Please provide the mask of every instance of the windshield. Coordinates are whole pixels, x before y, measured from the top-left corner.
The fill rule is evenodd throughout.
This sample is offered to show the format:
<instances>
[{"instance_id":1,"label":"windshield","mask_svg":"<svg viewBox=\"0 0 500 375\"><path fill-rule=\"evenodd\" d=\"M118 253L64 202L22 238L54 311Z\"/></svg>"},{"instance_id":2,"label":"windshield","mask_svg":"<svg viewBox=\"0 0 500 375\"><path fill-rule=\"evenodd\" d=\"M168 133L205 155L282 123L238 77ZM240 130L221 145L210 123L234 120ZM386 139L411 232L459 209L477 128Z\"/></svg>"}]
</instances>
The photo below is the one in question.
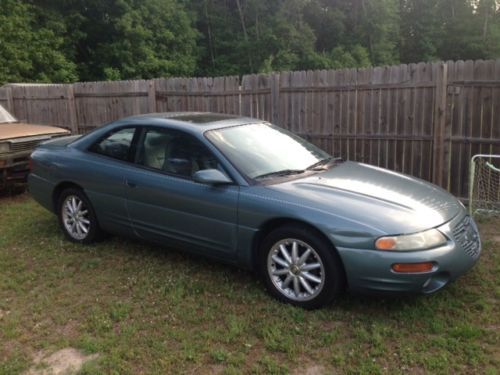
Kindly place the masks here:
<instances>
[{"instance_id":1,"label":"windshield","mask_svg":"<svg viewBox=\"0 0 500 375\"><path fill-rule=\"evenodd\" d=\"M237 168L248 177L252 178L267 177L273 175L287 175L301 172L317 163L330 158L330 155L301 138L286 130L266 123L256 123L207 131L206 136L233 164Z\"/></svg>"},{"instance_id":2,"label":"windshield","mask_svg":"<svg viewBox=\"0 0 500 375\"><path fill-rule=\"evenodd\" d=\"M17 119L10 114L5 108L0 105L0 123L10 123L17 122Z\"/></svg>"}]
</instances>

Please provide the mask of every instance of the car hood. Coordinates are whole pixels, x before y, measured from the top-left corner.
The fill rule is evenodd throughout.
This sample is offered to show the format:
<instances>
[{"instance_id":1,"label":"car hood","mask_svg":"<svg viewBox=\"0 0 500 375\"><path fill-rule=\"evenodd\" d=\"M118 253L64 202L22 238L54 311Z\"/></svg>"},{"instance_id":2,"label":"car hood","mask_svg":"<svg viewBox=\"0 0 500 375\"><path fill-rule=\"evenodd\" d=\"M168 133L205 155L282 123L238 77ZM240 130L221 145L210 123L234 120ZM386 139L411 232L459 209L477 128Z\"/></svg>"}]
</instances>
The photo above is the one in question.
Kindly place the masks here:
<instances>
[{"instance_id":1,"label":"car hood","mask_svg":"<svg viewBox=\"0 0 500 375\"><path fill-rule=\"evenodd\" d=\"M66 129L57 127L42 125L37 125L21 123L5 123L0 125L0 140L6 140L24 137L31 137L44 135L65 134L71 133Z\"/></svg>"},{"instance_id":2,"label":"car hood","mask_svg":"<svg viewBox=\"0 0 500 375\"><path fill-rule=\"evenodd\" d=\"M270 189L277 190L288 196L296 202L298 200L310 207L330 212L336 216L340 216L386 233L412 233L438 226L448 221L464 209L458 200L446 191L437 186L419 179L374 166L353 162L346 162L338 164L325 172L280 184L269 186Z\"/></svg>"}]
</instances>

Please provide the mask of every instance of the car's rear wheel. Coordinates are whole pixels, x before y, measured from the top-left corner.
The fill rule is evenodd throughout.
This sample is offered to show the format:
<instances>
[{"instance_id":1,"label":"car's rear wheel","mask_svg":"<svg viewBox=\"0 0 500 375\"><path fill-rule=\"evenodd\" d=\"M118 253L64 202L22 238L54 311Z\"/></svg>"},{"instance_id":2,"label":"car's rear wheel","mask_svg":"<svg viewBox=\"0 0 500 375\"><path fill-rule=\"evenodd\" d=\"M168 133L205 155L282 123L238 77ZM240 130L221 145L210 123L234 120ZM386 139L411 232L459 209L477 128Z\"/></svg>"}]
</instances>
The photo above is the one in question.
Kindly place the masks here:
<instances>
[{"instance_id":1,"label":"car's rear wheel","mask_svg":"<svg viewBox=\"0 0 500 375\"><path fill-rule=\"evenodd\" d=\"M342 266L338 257L331 245L313 230L303 226L294 224L281 227L270 233L263 241L260 250L260 269L266 286L271 295L284 302L308 309L318 308L333 301L343 288L344 284L344 274Z\"/></svg>"},{"instance_id":2,"label":"car's rear wheel","mask_svg":"<svg viewBox=\"0 0 500 375\"><path fill-rule=\"evenodd\" d=\"M100 228L93 208L90 202L86 196L81 190L74 188L64 190L59 196L58 203L58 217L60 226L67 238L71 241L79 243L91 243L101 238L102 232Z\"/></svg>"}]
</instances>

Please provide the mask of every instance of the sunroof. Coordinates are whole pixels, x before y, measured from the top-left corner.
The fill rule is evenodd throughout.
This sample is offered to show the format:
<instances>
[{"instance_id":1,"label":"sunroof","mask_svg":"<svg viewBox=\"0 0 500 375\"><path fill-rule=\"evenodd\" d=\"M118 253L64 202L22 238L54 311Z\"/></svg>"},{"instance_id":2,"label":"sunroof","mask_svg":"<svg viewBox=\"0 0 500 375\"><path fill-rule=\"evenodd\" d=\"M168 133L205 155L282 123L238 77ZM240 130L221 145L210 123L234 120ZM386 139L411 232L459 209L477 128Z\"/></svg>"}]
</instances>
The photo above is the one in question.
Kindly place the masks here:
<instances>
[{"instance_id":1,"label":"sunroof","mask_svg":"<svg viewBox=\"0 0 500 375\"><path fill-rule=\"evenodd\" d=\"M233 119L239 116L225 114L205 113L199 113L197 114L190 114L175 116L171 118L182 121L189 122L196 124L204 124L219 121Z\"/></svg>"}]
</instances>

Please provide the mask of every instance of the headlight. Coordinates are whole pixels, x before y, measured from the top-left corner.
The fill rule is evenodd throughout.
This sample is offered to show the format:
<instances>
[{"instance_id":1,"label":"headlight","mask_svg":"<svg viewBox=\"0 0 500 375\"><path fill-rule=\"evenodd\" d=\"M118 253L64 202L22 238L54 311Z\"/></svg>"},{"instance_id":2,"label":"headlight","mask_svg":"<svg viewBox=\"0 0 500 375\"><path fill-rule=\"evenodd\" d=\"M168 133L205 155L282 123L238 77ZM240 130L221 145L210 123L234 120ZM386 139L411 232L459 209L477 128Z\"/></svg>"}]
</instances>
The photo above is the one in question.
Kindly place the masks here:
<instances>
[{"instance_id":1,"label":"headlight","mask_svg":"<svg viewBox=\"0 0 500 375\"><path fill-rule=\"evenodd\" d=\"M2 143L0 143L0 153L8 153L10 150L10 144L6 142Z\"/></svg>"},{"instance_id":2,"label":"headlight","mask_svg":"<svg viewBox=\"0 0 500 375\"><path fill-rule=\"evenodd\" d=\"M426 231L409 235L391 236L380 237L375 242L376 249L383 250L394 250L398 251L421 250L432 248L445 244L447 241L445 236L441 232L436 229L431 229Z\"/></svg>"}]
</instances>

